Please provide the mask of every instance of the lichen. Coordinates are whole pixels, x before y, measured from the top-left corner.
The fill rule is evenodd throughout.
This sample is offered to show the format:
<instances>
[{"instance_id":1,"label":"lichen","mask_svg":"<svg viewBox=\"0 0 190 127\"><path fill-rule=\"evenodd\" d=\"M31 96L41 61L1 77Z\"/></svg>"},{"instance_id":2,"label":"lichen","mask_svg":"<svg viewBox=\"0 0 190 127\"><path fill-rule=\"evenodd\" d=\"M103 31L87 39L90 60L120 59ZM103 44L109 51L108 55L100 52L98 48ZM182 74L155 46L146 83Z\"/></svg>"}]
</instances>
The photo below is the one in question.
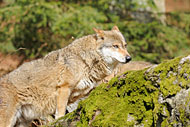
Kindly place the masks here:
<instances>
[{"instance_id":1,"label":"lichen","mask_svg":"<svg viewBox=\"0 0 190 127\"><path fill-rule=\"evenodd\" d=\"M177 98L177 94L183 89L189 88L190 84L190 60L185 57L179 57L169 61L165 61L157 66L148 69L137 71L129 71L125 73L121 76L113 78L107 83L99 85L96 89L92 91L88 98L81 102L78 107L77 110L65 116L64 119L66 121L75 121L77 126L118 126L122 127L127 126L131 127L136 126L136 127L141 126L147 127L158 126L172 126L181 124L182 125L187 125L189 122L188 118L186 118L188 114L186 110L189 109L190 103L189 98L181 108L175 109L175 107L172 107L172 103L177 102L173 100ZM175 115L174 108L180 116L176 119L173 118L172 113ZM184 108L184 106L189 108Z\"/></svg>"}]
</instances>

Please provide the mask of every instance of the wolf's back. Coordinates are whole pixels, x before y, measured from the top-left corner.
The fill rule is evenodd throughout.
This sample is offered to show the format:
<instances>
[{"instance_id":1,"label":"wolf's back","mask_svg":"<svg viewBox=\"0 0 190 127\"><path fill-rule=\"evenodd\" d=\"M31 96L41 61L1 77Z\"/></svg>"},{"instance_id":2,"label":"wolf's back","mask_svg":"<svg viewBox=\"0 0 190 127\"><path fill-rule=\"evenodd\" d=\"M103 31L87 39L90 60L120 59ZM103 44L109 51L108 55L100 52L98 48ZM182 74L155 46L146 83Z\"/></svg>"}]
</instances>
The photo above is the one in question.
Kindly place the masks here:
<instances>
[{"instance_id":1,"label":"wolf's back","mask_svg":"<svg viewBox=\"0 0 190 127\"><path fill-rule=\"evenodd\" d=\"M32 82L36 80L41 80L45 78L45 77L48 78L49 76L55 74L53 73L52 72L52 67L55 67L55 64L57 64L58 51L53 51L44 57L44 58L31 61L32 62L27 62L23 64L19 67L13 71L6 75L1 78L0 81L4 81L6 80L7 82L12 84L18 87L22 86L26 86L30 84Z\"/></svg>"}]
</instances>

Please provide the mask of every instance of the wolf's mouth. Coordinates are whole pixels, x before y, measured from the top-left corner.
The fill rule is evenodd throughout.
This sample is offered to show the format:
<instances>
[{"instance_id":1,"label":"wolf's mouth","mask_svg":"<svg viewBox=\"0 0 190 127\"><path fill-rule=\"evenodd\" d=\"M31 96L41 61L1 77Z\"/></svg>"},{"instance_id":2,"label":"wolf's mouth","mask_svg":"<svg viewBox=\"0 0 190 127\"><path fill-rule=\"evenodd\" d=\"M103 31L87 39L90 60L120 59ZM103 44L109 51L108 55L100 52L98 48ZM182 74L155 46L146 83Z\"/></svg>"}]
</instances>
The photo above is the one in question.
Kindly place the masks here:
<instances>
[{"instance_id":1,"label":"wolf's mouth","mask_svg":"<svg viewBox=\"0 0 190 127\"><path fill-rule=\"evenodd\" d=\"M123 62L119 61L120 63L125 64L131 61L133 59L129 56L127 56L126 58L125 56L125 61ZM118 61L117 58L116 60Z\"/></svg>"},{"instance_id":2,"label":"wolf's mouth","mask_svg":"<svg viewBox=\"0 0 190 127\"><path fill-rule=\"evenodd\" d=\"M129 62L130 61L126 62L120 62L121 64L125 64Z\"/></svg>"}]
</instances>

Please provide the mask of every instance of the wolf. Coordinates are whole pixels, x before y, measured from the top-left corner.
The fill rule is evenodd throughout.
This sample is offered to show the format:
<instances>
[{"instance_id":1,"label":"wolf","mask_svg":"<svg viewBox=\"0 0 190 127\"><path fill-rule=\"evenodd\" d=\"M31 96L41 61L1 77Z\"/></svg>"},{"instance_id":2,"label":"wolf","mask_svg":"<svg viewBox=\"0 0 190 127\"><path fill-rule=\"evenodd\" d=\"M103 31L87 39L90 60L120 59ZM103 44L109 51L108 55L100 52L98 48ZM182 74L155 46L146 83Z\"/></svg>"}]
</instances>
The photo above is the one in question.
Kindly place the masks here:
<instances>
[{"instance_id":1,"label":"wolf","mask_svg":"<svg viewBox=\"0 0 190 127\"><path fill-rule=\"evenodd\" d=\"M112 73L119 63L127 63L132 59L128 52L126 48L127 44L122 34L117 26L114 26L111 31L106 31L99 29L94 28L95 34L85 36L75 40L69 45L64 48L51 52L44 57L30 62L25 63L15 70L4 76L0 78L0 127L28 127L33 119L44 118L50 115L54 115L56 119L65 115L66 107L70 104L88 95L91 90L96 87L99 82L104 78Z\"/></svg>"}]
</instances>

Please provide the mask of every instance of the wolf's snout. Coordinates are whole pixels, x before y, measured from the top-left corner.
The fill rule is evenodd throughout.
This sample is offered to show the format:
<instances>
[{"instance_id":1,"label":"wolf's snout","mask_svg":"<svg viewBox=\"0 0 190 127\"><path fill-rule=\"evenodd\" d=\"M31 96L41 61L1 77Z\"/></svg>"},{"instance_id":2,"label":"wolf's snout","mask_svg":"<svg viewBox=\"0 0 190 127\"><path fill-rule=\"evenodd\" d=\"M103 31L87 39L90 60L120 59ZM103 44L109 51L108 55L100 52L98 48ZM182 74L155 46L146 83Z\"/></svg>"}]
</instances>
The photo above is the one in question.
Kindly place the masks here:
<instances>
[{"instance_id":1,"label":"wolf's snout","mask_svg":"<svg viewBox=\"0 0 190 127\"><path fill-rule=\"evenodd\" d=\"M125 60L125 64L126 63L132 60L131 56L126 56Z\"/></svg>"}]
</instances>

